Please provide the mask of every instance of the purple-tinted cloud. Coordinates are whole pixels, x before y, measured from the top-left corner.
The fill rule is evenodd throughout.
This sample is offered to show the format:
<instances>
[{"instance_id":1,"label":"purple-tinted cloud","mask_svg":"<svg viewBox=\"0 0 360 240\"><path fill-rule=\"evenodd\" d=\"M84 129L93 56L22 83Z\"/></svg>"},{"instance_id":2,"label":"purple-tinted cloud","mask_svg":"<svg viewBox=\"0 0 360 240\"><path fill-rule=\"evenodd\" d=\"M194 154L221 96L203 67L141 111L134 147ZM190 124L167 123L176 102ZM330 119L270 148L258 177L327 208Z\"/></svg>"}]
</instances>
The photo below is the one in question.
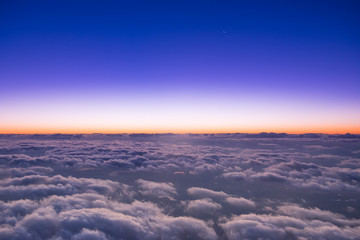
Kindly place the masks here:
<instances>
[{"instance_id":1,"label":"purple-tinted cloud","mask_svg":"<svg viewBox=\"0 0 360 240\"><path fill-rule=\"evenodd\" d=\"M310 138L306 135L265 137L232 134L198 135L135 135L98 135L73 136L29 136L23 135L0 138L0 239L194 239L326 239L358 239L360 224L359 200L360 182L358 143L356 138L347 139L325 135Z\"/></svg>"}]
</instances>

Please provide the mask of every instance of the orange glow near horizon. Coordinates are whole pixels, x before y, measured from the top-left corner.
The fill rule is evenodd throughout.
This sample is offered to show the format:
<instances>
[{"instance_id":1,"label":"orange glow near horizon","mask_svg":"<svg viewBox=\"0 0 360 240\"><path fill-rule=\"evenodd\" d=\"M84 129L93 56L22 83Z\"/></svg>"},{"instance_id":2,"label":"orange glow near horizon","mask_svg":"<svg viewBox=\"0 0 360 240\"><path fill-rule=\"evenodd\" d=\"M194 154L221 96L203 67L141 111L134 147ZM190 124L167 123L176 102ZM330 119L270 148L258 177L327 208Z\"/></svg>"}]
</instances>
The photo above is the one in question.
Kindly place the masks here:
<instances>
[{"instance_id":1,"label":"orange glow near horizon","mask_svg":"<svg viewBox=\"0 0 360 240\"><path fill-rule=\"evenodd\" d=\"M312 133L335 134L344 134L348 133L355 134L360 134L360 126L355 126L351 127L339 127L327 128L315 127L293 128L236 128L232 129L228 128L200 129L152 129L148 128L132 129L119 129L93 128L89 129L59 128L10 128L6 129L4 128L0 128L0 134L91 134L95 133L112 134L123 134L142 133L151 134L164 133L185 134L189 133L200 134L205 134L232 133L252 133L269 132L280 133L297 134Z\"/></svg>"},{"instance_id":2,"label":"orange glow near horizon","mask_svg":"<svg viewBox=\"0 0 360 240\"><path fill-rule=\"evenodd\" d=\"M59 99L45 101L41 100L30 100L26 102L14 102L0 109L0 134L43 134L64 133L68 134L113 133L239 133L280 132L297 134L306 133L317 133L340 134L349 133L360 134L360 113L356 105L349 105L323 104L309 100L297 101L255 98L250 101L245 98L223 98L218 100L212 97L204 98L195 97L178 99L171 101L171 99L158 99L126 101L115 97L96 99L90 97L79 100L75 98Z\"/></svg>"}]
</instances>

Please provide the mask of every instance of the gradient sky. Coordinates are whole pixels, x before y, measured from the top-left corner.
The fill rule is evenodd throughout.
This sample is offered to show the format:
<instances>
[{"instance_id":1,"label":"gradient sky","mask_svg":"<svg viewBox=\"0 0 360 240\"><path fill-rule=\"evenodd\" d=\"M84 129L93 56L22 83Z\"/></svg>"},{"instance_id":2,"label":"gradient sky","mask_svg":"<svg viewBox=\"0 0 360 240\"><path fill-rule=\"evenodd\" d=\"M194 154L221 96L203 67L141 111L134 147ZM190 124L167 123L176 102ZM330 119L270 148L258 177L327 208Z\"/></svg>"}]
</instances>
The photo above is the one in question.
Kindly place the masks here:
<instances>
[{"instance_id":1,"label":"gradient sky","mask_svg":"<svg viewBox=\"0 0 360 240\"><path fill-rule=\"evenodd\" d=\"M262 131L293 132L360 133L360 3L355 1L133 1L0 1L0 133L141 132L258 132Z\"/></svg>"}]
</instances>

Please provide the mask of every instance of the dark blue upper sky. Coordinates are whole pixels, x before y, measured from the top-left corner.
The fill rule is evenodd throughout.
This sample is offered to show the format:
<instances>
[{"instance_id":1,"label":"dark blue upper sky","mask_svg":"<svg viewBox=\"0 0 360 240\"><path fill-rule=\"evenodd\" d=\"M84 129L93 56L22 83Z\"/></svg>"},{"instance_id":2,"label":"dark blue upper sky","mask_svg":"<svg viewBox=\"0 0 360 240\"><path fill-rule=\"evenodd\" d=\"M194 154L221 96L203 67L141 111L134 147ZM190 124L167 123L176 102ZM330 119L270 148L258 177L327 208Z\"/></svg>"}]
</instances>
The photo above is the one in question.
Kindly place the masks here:
<instances>
[{"instance_id":1,"label":"dark blue upper sky","mask_svg":"<svg viewBox=\"0 0 360 240\"><path fill-rule=\"evenodd\" d=\"M220 97L241 95L264 96L304 99L309 98L331 102L360 103L360 10L360 3L355 1L206 1L0 1L0 67L1 95L3 100L51 94L89 95L100 97L109 93L139 96L143 94L164 95L206 95Z\"/></svg>"}]
</instances>

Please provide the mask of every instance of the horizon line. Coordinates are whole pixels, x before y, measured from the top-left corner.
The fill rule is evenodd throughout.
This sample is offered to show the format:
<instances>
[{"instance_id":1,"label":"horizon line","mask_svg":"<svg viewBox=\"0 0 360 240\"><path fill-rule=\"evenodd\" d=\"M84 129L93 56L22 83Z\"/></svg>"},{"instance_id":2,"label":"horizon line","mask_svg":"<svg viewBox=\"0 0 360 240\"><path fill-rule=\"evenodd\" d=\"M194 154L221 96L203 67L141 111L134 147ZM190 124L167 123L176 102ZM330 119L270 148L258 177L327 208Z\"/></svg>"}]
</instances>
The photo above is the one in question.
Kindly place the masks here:
<instances>
[{"instance_id":1,"label":"horizon line","mask_svg":"<svg viewBox=\"0 0 360 240\"><path fill-rule=\"evenodd\" d=\"M118 135L122 134L127 135L135 134L154 135L158 134L159 135L163 135L170 134L175 135L198 134L202 135L209 134L265 134L278 134L301 135L312 134L335 135L347 135L345 134L354 135L359 135L360 133L354 132L342 132L344 133L339 132L333 133L319 132L296 132L298 133L291 132L287 132L265 131L261 131L259 132L43 132L21 133L6 133L0 132L0 135L93 135L97 134L102 135Z\"/></svg>"}]
</instances>

